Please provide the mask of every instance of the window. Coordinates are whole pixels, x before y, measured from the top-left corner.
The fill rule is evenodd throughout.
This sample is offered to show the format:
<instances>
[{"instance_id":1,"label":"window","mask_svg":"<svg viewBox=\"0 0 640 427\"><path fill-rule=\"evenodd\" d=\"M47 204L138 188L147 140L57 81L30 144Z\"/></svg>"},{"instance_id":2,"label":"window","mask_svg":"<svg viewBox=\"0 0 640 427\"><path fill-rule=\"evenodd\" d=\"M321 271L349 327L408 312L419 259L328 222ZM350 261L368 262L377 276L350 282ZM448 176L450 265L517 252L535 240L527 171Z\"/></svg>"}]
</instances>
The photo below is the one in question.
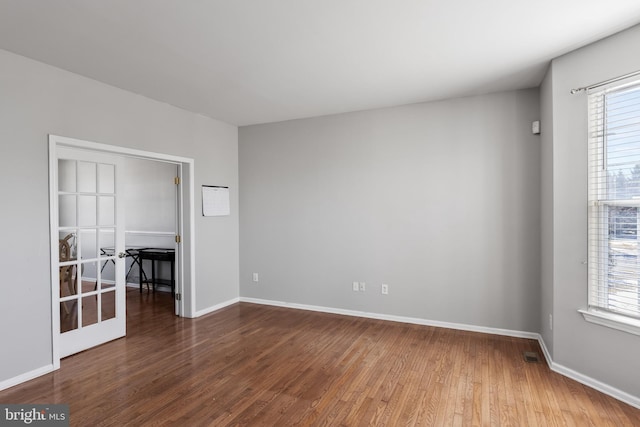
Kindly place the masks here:
<instances>
[{"instance_id":1,"label":"window","mask_svg":"<svg viewBox=\"0 0 640 427\"><path fill-rule=\"evenodd\" d=\"M584 312L586 320L595 321L588 314L625 324L624 328L610 325L640 335L640 252L638 236L640 223L640 82L633 83L591 92L589 96L589 298L589 311Z\"/></svg>"}]
</instances>

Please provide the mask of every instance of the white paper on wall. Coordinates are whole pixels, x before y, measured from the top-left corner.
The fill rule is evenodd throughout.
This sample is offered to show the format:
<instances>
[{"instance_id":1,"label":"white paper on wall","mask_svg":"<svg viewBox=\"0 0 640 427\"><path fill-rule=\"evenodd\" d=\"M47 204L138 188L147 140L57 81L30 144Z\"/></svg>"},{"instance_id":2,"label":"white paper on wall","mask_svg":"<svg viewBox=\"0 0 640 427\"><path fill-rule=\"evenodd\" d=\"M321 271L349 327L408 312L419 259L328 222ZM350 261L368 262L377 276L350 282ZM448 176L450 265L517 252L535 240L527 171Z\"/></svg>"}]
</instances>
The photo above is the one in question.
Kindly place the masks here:
<instances>
[{"instance_id":1,"label":"white paper on wall","mask_svg":"<svg viewBox=\"0 0 640 427\"><path fill-rule=\"evenodd\" d=\"M222 186L210 186L202 185L202 206L203 216L221 216L230 215L229 188Z\"/></svg>"}]
</instances>

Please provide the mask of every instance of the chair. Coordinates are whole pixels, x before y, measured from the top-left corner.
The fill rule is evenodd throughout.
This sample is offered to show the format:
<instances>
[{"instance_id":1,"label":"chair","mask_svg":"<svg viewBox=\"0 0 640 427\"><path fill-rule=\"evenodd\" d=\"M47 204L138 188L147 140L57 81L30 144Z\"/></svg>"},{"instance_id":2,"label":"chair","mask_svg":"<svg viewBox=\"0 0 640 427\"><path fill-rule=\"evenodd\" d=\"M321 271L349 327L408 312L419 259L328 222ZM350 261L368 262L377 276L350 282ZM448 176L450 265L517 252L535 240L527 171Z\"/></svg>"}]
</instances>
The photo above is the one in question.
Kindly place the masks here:
<instances>
[{"instance_id":1,"label":"chair","mask_svg":"<svg viewBox=\"0 0 640 427\"><path fill-rule=\"evenodd\" d=\"M65 289L69 291L69 295L74 295L77 293L76 272L76 265L60 266L60 296L67 296L63 294ZM75 260L72 253L72 244L69 242L74 238L74 234L69 234L59 241L59 261L62 262L71 261ZM69 310L66 303L62 303L63 307L66 314L69 314Z\"/></svg>"}]
</instances>

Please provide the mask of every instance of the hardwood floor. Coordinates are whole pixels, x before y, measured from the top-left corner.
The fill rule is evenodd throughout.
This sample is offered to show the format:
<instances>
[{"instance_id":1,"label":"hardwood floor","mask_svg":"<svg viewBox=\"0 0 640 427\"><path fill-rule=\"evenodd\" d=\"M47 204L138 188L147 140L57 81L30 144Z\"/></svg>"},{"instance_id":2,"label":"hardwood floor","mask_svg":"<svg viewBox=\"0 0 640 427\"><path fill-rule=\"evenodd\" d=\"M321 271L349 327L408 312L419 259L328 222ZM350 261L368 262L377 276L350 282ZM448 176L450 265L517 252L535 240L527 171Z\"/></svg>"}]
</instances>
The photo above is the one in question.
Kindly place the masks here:
<instances>
[{"instance_id":1,"label":"hardwood floor","mask_svg":"<svg viewBox=\"0 0 640 427\"><path fill-rule=\"evenodd\" d=\"M437 328L240 303L198 319L182 319L172 316L170 295L163 293L149 294L131 290L127 294L128 323L127 337L64 359L60 370L1 392L1 403L70 403L71 426L171 425L186 426L375 425L467 426L471 425L531 426L565 425L570 426L640 426L640 411L551 371L544 363L526 363L523 351L541 352L536 341Z\"/></svg>"}]
</instances>

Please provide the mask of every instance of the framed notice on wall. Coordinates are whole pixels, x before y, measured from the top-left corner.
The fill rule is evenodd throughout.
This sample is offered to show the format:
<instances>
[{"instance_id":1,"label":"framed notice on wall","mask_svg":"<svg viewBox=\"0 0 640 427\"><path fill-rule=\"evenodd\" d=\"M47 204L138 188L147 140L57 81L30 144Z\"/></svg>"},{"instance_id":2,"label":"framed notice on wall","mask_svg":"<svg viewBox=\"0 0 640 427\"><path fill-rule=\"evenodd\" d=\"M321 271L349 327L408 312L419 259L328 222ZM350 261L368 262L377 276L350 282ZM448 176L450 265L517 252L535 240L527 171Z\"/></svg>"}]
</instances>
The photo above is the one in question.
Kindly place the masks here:
<instances>
[{"instance_id":1,"label":"framed notice on wall","mask_svg":"<svg viewBox=\"0 0 640 427\"><path fill-rule=\"evenodd\" d=\"M202 185L202 213L204 217L213 216L225 216L230 215L229 188L224 186L216 186Z\"/></svg>"}]
</instances>

